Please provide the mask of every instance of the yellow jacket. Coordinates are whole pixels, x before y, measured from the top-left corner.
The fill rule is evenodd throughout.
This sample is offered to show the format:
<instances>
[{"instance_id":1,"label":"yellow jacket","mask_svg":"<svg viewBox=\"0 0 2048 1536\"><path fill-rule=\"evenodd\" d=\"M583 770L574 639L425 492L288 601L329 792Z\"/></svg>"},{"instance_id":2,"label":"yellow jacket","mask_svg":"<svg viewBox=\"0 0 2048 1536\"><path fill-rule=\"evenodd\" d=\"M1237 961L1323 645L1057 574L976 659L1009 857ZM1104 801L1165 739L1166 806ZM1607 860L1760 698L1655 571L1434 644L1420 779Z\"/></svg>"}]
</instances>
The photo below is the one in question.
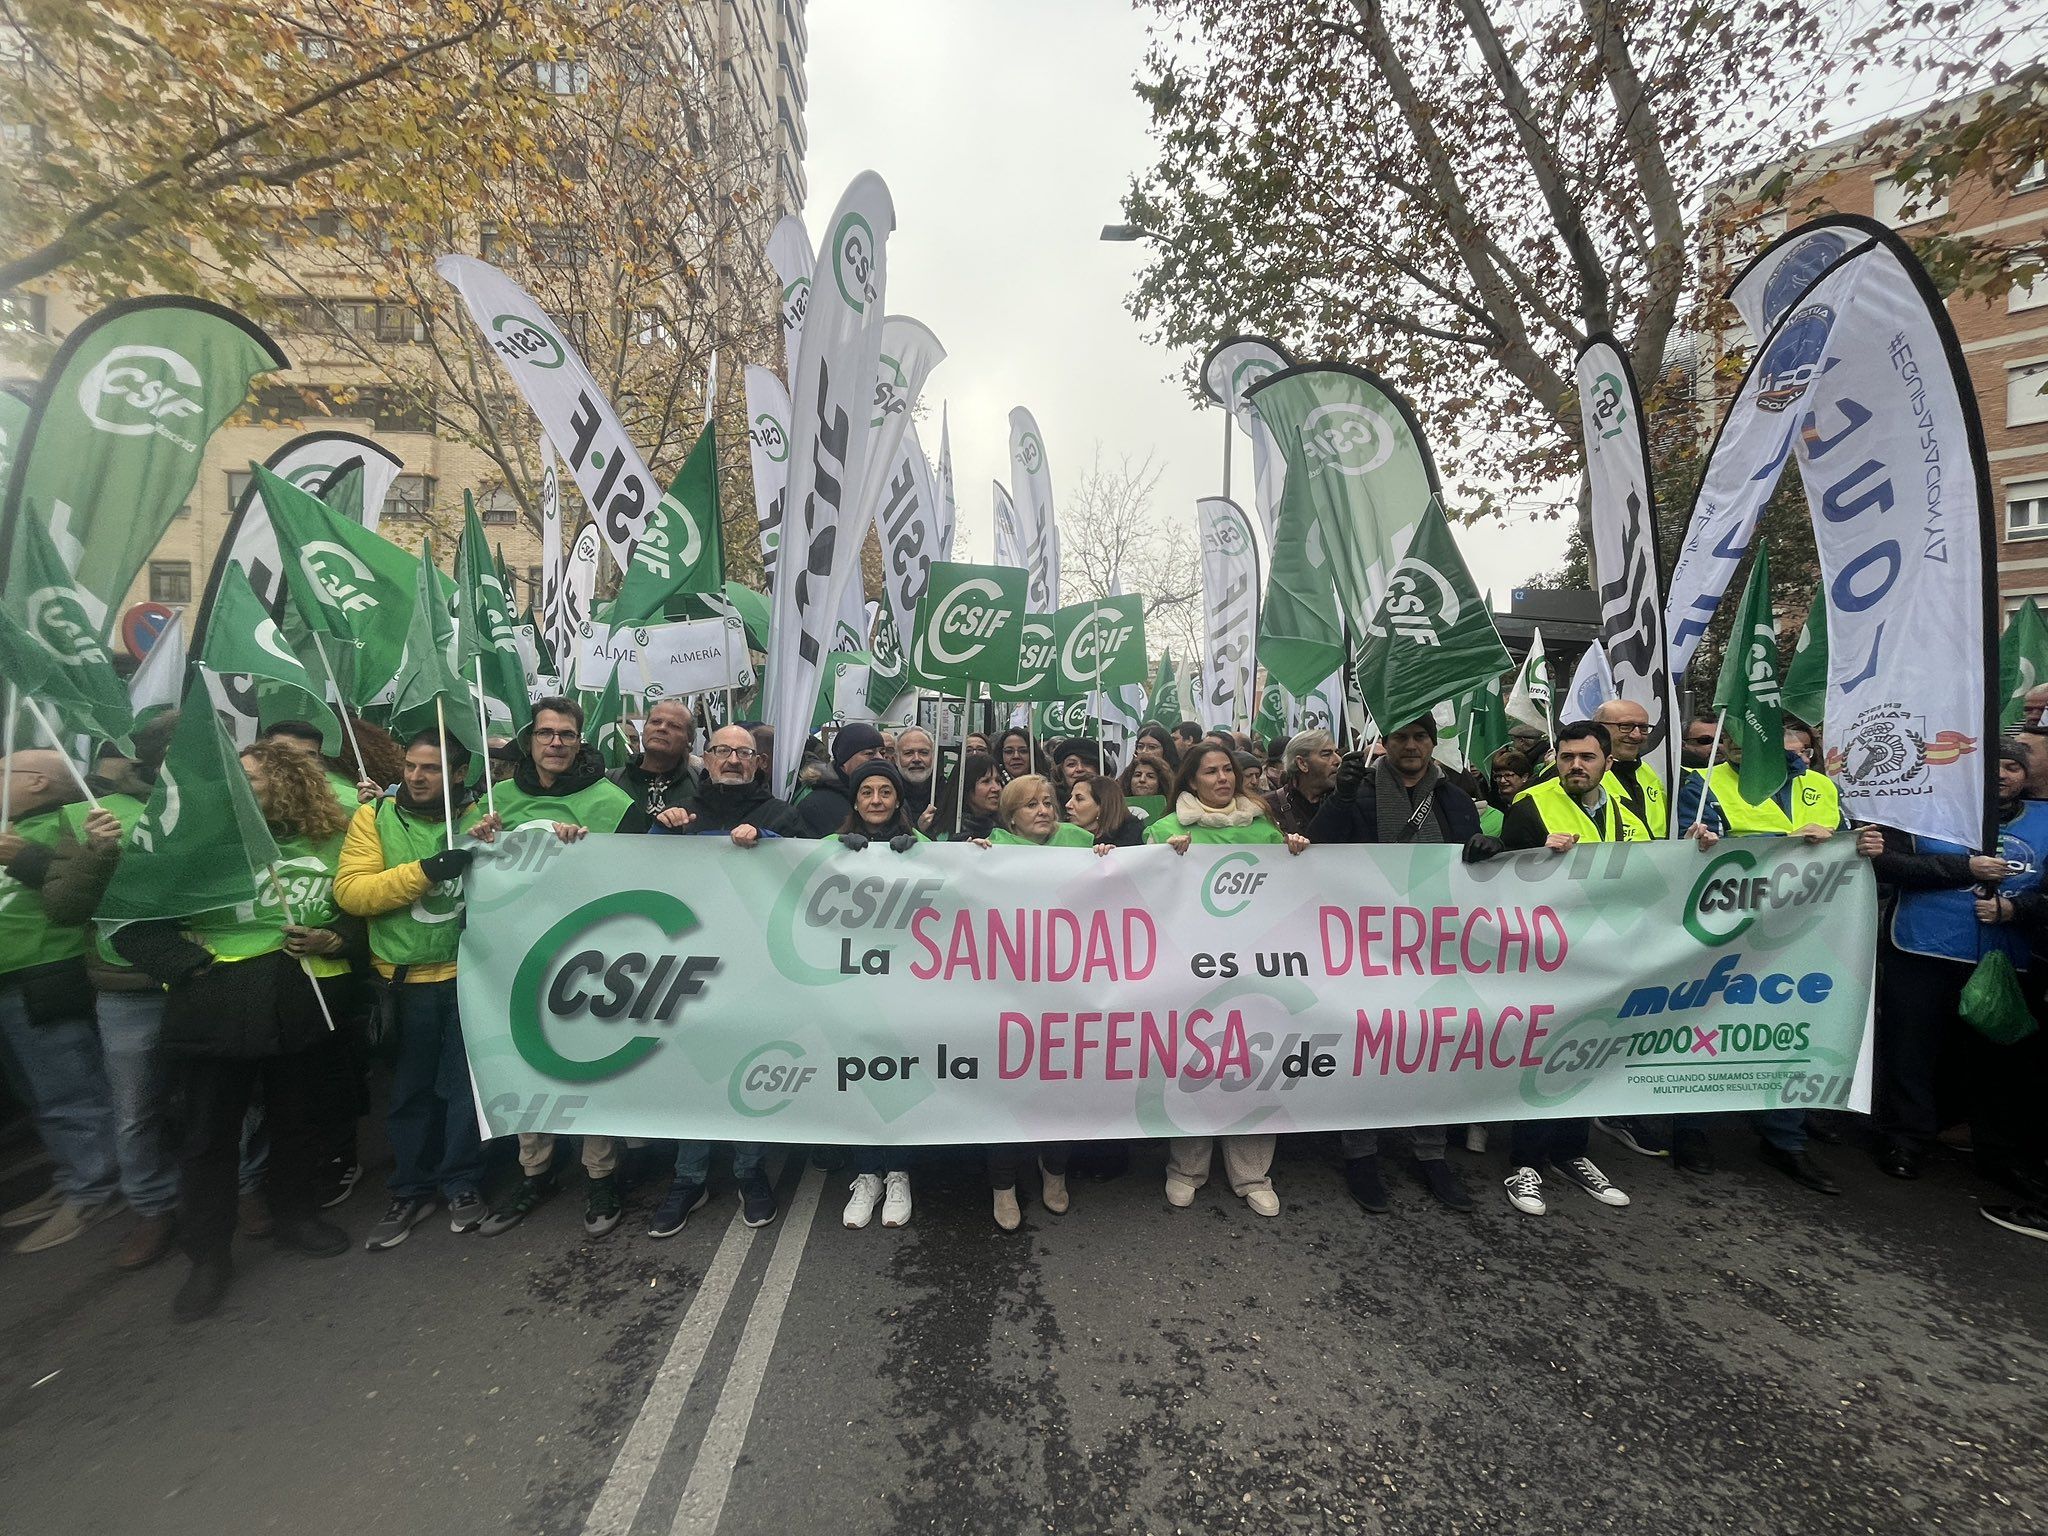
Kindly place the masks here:
<instances>
[{"instance_id":1,"label":"yellow jacket","mask_svg":"<svg viewBox=\"0 0 2048 1536\"><path fill-rule=\"evenodd\" d=\"M428 892L431 885L418 863L409 861L387 869L376 817L376 803L360 806L350 821L339 858L333 889L337 905L352 915L369 918L408 907ZM454 979L458 970L454 963L410 966L406 977L407 983L427 983ZM377 972L388 978L394 974L395 966L373 957Z\"/></svg>"}]
</instances>

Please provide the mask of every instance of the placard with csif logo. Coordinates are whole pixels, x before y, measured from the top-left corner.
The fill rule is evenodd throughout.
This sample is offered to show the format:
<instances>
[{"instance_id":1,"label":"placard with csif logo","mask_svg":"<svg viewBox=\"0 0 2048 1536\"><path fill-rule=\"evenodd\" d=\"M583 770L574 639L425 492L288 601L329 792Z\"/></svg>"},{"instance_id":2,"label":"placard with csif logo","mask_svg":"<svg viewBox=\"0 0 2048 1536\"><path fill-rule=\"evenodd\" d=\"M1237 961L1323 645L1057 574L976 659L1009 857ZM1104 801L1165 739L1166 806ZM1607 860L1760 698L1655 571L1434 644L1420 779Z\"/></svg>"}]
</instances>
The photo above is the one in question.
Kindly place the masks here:
<instances>
[{"instance_id":1,"label":"placard with csif logo","mask_svg":"<svg viewBox=\"0 0 2048 1536\"><path fill-rule=\"evenodd\" d=\"M917 609L911 660L914 679L923 686L955 690L977 683L1013 684L1017 681L1025 611L1026 573L1018 568L934 562Z\"/></svg>"},{"instance_id":2,"label":"placard with csif logo","mask_svg":"<svg viewBox=\"0 0 2048 1536\"><path fill-rule=\"evenodd\" d=\"M1539 850L1467 866L1450 847L1230 847L1027 850L924 843L905 854L816 842L594 836L567 846L540 827L507 836L471 867L459 973L464 1033L488 1135L522 1131L873 1144L968 1143L1307 1130L1566 1116L1868 1107L1875 880L1848 840L1738 839L1705 856L1689 844L1584 845L1562 856Z\"/></svg>"}]
</instances>

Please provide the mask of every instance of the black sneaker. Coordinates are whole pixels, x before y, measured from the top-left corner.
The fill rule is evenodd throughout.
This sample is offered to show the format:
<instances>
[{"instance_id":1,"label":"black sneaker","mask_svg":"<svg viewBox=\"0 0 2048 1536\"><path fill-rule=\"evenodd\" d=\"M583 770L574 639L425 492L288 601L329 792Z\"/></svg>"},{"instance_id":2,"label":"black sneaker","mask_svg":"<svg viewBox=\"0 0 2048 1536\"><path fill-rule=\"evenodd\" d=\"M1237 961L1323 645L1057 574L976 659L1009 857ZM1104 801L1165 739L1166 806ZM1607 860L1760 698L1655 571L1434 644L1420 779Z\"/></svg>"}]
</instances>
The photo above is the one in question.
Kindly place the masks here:
<instances>
[{"instance_id":1,"label":"black sneaker","mask_svg":"<svg viewBox=\"0 0 2048 1536\"><path fill-rule=\"evenodd\" d=\"M740 1180L739 1192L744 1224L751 1228L761 1227L773 1222L779 1212L771 1184L765 1173L758 1169Z\"/></svg>"},{"instance_id":2,"label":"black sneaker","mask_svg":"<svg viewBox=\"0 0 2048 1536\"><path fill-rule=\"evenodd\" d=\"M433 1214L437 1202L427 1197L396 1197L390 1203L382 1217L369 1230L364 1244L365 1250L378 1251L393 1248L404 1242L413 1227Z\"/></svg>"},{"instance_id":3,"label":"black sneaker","mask_svg":"<svg viewBox=\"0 0 2048 1536\"><path fill-rule=\"evenodd\" d=\"M325 1175L331 1181L322 1186L322 1191L317 1197L321 1208L333 1208L346 1202L351 1196L362 1175L362 1165L354 1162L343 1164L337 1160L325 1170Z\"/></svg>"},{"instance_id":4,"label":"black sneaker","mask_svg":"<svg viewBox=\"0 0 2048 1536\"><path fill-rule=\"evenodd\" d=\"M1674 1131L1670 1157L1674 1167L1687 1174L1702 1176L1713 1173L1716 1168L1716 1162L1710 1145L1704 1133L1693 1127L1683 1127Z\"/></svg>"},{"instance_id":5,"label":"black sneaker","mask_svg":"<svg viewBox=\"0 0 2048 1536\"><path fill-rule=\"evenodd\" d=\"M494 1236L510 1230L518 1225L558 1190L553 1176L522 1177L510 1200L483 1219L478 1229L483 1236Z\"/></svg>"},{"instance_id":6,"label":"black sneaker","mask_svg":"<svg viewBox=\"0 0 2048 1536\"><path fill-rule=\"evenodd\" d=\"M195 1261L190 1272L174 1297L172 1312L174 1320L180 1322L193 1322L212 1315L220 1306L232 1277L230 1260L222 1259Z\"/></svg>"},{"instance_id":7,"label":"black sneaker","mask_svg":"<svg viewBox=\"0 0 2048 1536\"><path fill-rule=\"evenodd\" d=\"M1474 1203L1457 1171L1443 1158L1418 1160L1418 1168L1424 1183L1441 1204L1453 1212L1468 1213L1474 1209Z\"/></svg>"},{"instance_id":8,"label":"black sneaker","mask_svg":"<svg viewBox=\"0 0 2048 1536\"><path fill-rule=\"evenodd\" d=\"M1345 1166L1345 1180L1351 1196L1363 1211L1372 1214L1384 1214L1390 1209L1389 1197L1380 1172L1378 1156L1374 1154L1348 1159Z\"/></svg>"},{"instance_id":9,"label":"black sneaker","mask_svg":"<svg viewBox=\"0 0 2048 1536\"><path fill-rule=\"evenodd\" d=\"M708 1189L698 1181L676 1178L651 1221L647 1236L657 1239L664 1239L675 1235L684 1229L690 1214L703 1207L708 1200Z\"/></svg>"},{"instance_id":10,"label":"black sneaker","mask_svg":"<svg viewBox=\"0 0 2048 1536\"><path fill-rule=\"evenodd\" d=\"M1840 1186L1804 1149L1795 1152L1767 1143L1761 1143L1757 1152L1762 1162L1807 1188L1823 1195L1838 1196L1842 1193Z\"/></svg>"},{"instance_id":11,"label":"black sneaker","mask_svg":"<svg viewBox=\"0 0 2048 1536\"><path fill-rule=\"evenodd\" d=\"M467 1233L479 1227L488 1214L487 1209L477 1192L464 1190L449 1198L447 1207L451 1232L458 1234Z\"/></svg>"},{"instance_id":12,"label":"black sneaker","mask_svg":"<svg viewBox=\"0 0 2048 1536\"><path fill-rule=\"evenodd\" d=\"M608 1234L621 1222L623 1206L616 1176L592 1177L589 1181L583 1220L584 1229L589 1236L600 1237Z\"/></svg>"},{"instance_id":13,"label":"black sneaker","mask_svg":"<svg viewBox=\"0 0 2048 1536\"><path fill-rule=\"evenodd\" d=\"M277 1221L272 1240L278 1247L291 1249L314 1257L336 1257L348 1251L352 1242L345 1230L313 1216L291 1221Z\"/></svg>"},{"instance_id":14,"label":"black sneaker","mask_svg":"<svg viewBox=\"0 0 2048 1536\"><path fill-rule=\"evenodd\" d=\"M1616 1140L1633 1152L1648 1157L1669 1157L1672 1151L1670 1137L1653 1127L1648 1119L1641 1117L1594 1118L1593 1127Z\"/></svg>"},{"instance_id":15,"label":"black sneaker","mask_svg":"<svg viewBox=\"0 0 2048 1536\"><path fill-rule=\"evenodd\" d=\"M2011 1232L2034 1238L2048 1240L2048 1210L2038 1206L2013 1205L2009 1206L1981 1206L1980 1212L1987 1220Z\"/></svg>"}]
</instances>

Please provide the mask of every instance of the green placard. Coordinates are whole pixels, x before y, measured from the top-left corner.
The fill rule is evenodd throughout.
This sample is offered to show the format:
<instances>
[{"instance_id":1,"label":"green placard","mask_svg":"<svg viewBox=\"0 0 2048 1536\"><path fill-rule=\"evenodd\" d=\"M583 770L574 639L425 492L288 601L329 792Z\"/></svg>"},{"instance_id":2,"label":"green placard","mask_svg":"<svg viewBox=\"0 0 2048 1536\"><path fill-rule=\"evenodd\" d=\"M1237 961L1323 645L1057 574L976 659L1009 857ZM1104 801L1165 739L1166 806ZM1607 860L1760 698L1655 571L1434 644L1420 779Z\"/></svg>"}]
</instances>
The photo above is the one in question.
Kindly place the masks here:
<instances>
[{"instance_id":1,"label":"green placard","mask_svg":"<svg viewBox=\"0 0 2048 1536\"><path fill-rule=\"evenodd\" d=\"M1017 679L1025 613L1026 573L1019 568L934 562L924 595L919 600L912 660L914 678L923 686L957 690L973 682L1014 685Z\"/></svg>"}]
</instances>

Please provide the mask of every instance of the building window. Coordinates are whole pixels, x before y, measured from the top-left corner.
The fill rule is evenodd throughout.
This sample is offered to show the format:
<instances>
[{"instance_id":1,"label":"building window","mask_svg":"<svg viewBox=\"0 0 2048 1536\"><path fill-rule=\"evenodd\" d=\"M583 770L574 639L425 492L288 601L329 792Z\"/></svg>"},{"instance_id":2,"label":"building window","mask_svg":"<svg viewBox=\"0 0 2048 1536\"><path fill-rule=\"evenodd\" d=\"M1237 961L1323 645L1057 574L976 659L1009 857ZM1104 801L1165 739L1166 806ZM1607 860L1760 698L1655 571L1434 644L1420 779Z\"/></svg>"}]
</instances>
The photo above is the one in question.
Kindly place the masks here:
<instances>
[{"instance_id":1,"label":"building window","mask_svg":"<svg viewBox=\"0 0 2048 1536\"><path fill-rule=\"evenodd\" d=\"M518 518L518 504L509 492L496 492L484 498L479 513L481 522L487 525L508 525L516 523Z\"/></svg>"},{"instance_id":2,"label":"building window","mask_svg":"<svg viewBox=\"0 0 2048 1536\"><path fill-rule=\"evenodd\" d=\"M487 223L481 226L479 234L479 257L485 261L495 264L501 264L516 259L516 251L510 244L500 226L495 223Z\"/></svg>"},{"instance_id":3,"label":"building window","mask_svg":"<svg viewBox=\"0 0 2048 1536\"><path fill-rule=\"evenodd\" d=\"M526 577L528 589L528 602L538 603L542 585L542 565L535 564L527 566Z\"/></svg>"},{"instance_id":4,"label":"building window","mask_svg":"<svg viewBox=\"0 0 2048 1536\"><path fill-rule=\"evenodd\" d=\"M151 601L174 605L188 605L191 601L191 563L187 561L153 561L149 565L149 596Z\"/></svg>"},{"instance_id":5,"label":"building window","mask_svg":"<svg viewBox=\"0 0 2048 1536\"><path fill-rule=\"evenodd\" d=\"M240 506L247 492L253 478L249 472L245 471L231 471L227 472L228 505L231 512Z\"/></svg>"},{"instance_id":6,"label":"building window","mask_svg":"<svg viewBox=\"0 0 2048 1536\"><path fill-rule=\"evenodd\" d=\"M2037 190L2048 184L2048 160L2036 160L2014 185L2014 194L2020 194Z\"/></svg>"},{"instance_id":7,"label":"building window","mask_svg":"<svg viewBox=\"0 0 2048 1536\"><path fill-rule=\"evenodd\" d=\"M588 63L578 60L536 62L534 66L535 78L543 89L557 96L572 96L584 94L588 88Z\"/></svg>"},{"instance_id":8,"label":"building window","mask_svg":"<svg viewBox=\"0 0 2048 1536\"><path fill-rule=\"evenodd\" d=\"M1896 228L1943 216L1948 212L1949 202L1946 194L1936 194L1928 186L1903 184L1890 176L1876 179L1873 189L1875 218Z\"/></svg>"},{"instance_id":9,"label":"building window","mask_svg":"<svg viewBox=\"0 0 2048 1536\"><path fill-rule=\"evenodd\" d=\"M0 295L0 332L44 334L47 326L47 298L42 294L14 291Z\"/></svg>"},{"instance_id":10,"label":"building window","mask_svg":"<svg viewBox=\"0 0 2048 1536\"><path fill-rule=\"evenodd\" d=\"M2007 427L2048 422L2048 360L2040 360L2007 367Z\"/></svg>"},{"instance_id":11,"label":"building window","mask_svg":"<svg viewBox=\"0 0 2048 1536\"><path fill-rule=\"evenodd\" d=\"M2010 482L2005 489L2006 537L2010 540L2048 538L2048 480Z\"/></svg>"},{"instance_id":12,"label":"building window","mask_svg":"<svg viewBox=\"0 0 2048 1536\"><path fill-rule=\"evenodd\" d=\"M2048 306L2048 267L2037 263L2032 276L2027 282L2016 281L2012 284L2008 298L2008 311L2013 313Z\"/></svg>"},{"instance_id":13,"label":"building window","mask_svg":"<svg viewBox=\"0 0 2048 1536\"><path fill-rule=\"evenodd\" d=\"M400 474L394 478L380 514L381 521L423 519L432 504L435 482L433 477L419 474Z\"/></svg>"},{"instance_id":14,"label":"building window","mask_svg":"<svg viewBox=\"0 0 2048 1536\"><path fill-rule=\"evenodd\" d=\"M355 391L355 403L344 408L344 414L373 422L379 430L424 433L433 431L434 421L431 399L406 390L368 385Z\"/></svg>"},{"instance_id":15,"label":"building window","mask_svg":"<svg viewBox=\"0 0 2048 1536\"><path fill-rule=\"evenodd\" d=\"M374 324L376 339L381 342L417 342L425 339L425 328L422 319L407 304L379 303L374 307Z\"/></svg>"}]
</instances>

